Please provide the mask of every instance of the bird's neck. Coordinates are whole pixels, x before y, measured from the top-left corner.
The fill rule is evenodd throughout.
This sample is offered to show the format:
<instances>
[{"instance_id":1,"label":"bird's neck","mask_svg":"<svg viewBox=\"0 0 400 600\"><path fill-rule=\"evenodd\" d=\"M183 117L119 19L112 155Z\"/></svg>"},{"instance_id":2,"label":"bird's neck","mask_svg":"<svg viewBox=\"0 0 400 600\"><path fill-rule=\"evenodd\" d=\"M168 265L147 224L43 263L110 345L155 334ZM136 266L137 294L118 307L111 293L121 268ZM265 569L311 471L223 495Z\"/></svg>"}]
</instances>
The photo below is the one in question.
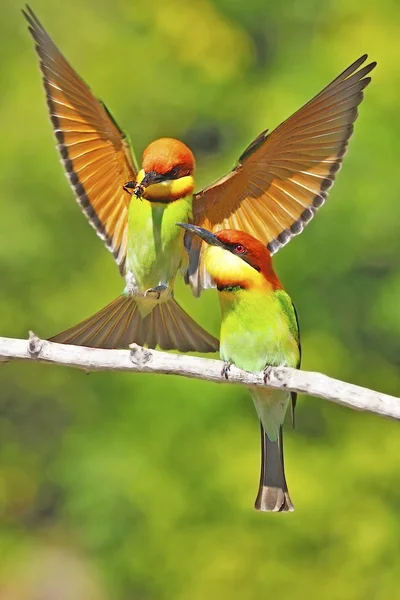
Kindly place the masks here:
<instances>
[{"instance_id":1,"label":"bird's neck","mask_svg":"<svg viewBox=\"0 0 400 600\"><path fill-rule=\"evenodd\" d=\"M130 234L134 232L142 236L146 235L152 238L161 239L167 244L174 239L183 238L183 230L175 224L178 222L188 222L192 214L192 196L190 195L171 202L152 201L142 198L141 199L133 198L129 208L129 226Z\"/></svg>"},{"instance_id":2,"label":"bird's neck","mask_svg":"<svg viewBox=\"0 0 400 600\"><path fill-rule=\"evenodd\" d=\"M167 204L182 200L193 195L195 184L193 175L188 175L175 179L170 179L149 185L145 190L145 198L149 201ZM145 171L143 169L138 173L136 181L140 184L145 175Z\"/></svg>"},{"instance_id":3,"label":"bird's neck","mask_svg":"<svg viewBox=\"0 0 400 600\"><path fill-rule=\"evenodd\" d=\"M269 285L245 287L237 283L229 282L216 282L223 317L227 313L233 310L244 314L248 311L254 312L252 314L258 313L259 310L264 311L274 299L274 289Z\"/></svg>"}]
</instances>

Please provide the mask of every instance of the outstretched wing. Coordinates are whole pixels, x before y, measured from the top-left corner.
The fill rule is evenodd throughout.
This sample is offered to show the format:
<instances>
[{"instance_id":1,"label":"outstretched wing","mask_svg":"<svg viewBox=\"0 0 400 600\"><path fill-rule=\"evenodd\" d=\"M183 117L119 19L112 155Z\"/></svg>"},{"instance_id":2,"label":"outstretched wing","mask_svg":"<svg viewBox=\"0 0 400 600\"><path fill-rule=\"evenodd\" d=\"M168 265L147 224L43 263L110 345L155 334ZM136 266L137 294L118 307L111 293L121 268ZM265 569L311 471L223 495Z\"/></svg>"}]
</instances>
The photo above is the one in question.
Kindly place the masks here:
<instances>
[{"instance_id":1,"label":"outstretched wing","mask_svg":"<svg viewBox=\"0 0 400 600\"><path fill-rule=\"evenodd\" d=\"M368 74L376 66L375 62L360 68L366 59L366 54L349 67L314 98L268 135L266 131L260 134L243 153L233 171L196 195L193 209L194 223L214 232L221 229L233 229L246 231L266 244L272 254L276 252L294 236L300 233L326 199L329 190L341 165L358 112L357 107L363 99L363 90L370 82ZM196 296L204 289L213 285L205 269L203 260L204 244L197 236L187 235L186 242L190 260L188 277Z\"/></svg>"},{"instance_id":2,"label":"outstretched wing","mask_svg":"<svg viewBox=\"0 0 400 600\"><path fill-rule=\"evenodd\" d=\"M124 183L136 179L137 168L125 135L119 128L104 105L96 99L89 88L72 68L57 48L31 9L28 6L24 14L29 24L29 29L36 43L36 50L39 56L50 115L64 167L77 199L89 221L114 255L122 274L124 270L127 240L128 207L130 196L123 188Z\"/></svg>"}]
</instances>

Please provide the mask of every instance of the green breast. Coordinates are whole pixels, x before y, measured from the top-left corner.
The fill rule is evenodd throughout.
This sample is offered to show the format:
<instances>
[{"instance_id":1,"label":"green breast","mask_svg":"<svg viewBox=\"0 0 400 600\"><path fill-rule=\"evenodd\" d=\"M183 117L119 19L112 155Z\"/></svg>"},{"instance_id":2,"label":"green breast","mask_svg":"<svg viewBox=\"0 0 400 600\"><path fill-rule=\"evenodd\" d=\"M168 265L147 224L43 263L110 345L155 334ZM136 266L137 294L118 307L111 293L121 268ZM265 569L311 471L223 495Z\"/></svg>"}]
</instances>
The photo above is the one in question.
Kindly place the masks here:
<instances>
[{"instance_id":1,"label":"green breast","mask_svg":"<svg viewBox=\"0 0 400 600\"><path fill-rule=\"evenodd\" d=\"M223 360L232 362L239 367L249 371L260 371L267 365L283 365L297 367L299 360L299 346L297 322L292 304L288 295L282 290L269 293L245 290L237 290L230 292L220 292L220 297L222 313L220 354Z\"/></svg>"},{"instance_id":2,"label":"green breast","mask_svg":"<svg viewBox=\"0 0 400 600\"><path fill-rule=\"evenodd\" d=\"M171 285L177 272L186 258L183 242L184 230L176 225L177 222L187 222L191 218L192 206L192 195L185 198L166 204L152 202L134 197L131 202L129 210L129 218L127 258L127 271L132 273L137 284L141 291L163 284Z\"/></svg>"}]
</instances>

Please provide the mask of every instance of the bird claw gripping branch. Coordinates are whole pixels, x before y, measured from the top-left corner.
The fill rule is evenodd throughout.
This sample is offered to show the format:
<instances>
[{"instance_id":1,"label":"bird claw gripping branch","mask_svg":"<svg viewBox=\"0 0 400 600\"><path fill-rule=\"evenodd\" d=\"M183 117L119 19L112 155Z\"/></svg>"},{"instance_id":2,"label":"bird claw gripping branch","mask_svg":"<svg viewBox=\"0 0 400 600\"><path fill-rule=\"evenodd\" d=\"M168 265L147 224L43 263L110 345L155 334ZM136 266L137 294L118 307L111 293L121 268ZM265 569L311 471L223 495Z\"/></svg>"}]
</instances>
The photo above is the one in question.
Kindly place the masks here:
<instances>
[{"instance_id":1,"label":"bird claw gripping branch","mask_svg":"<svg viewBox=\"0 0 400 600\"><path fill-rule=\"evenodd\" d=\"M267 385L269 383L271 372L273 367L271 365L267 365L264 369L263 371L263 375L264 383Z\"/></svg>"},{"instance_id":2,"label":"bird claw gripping branch","mask_svg":"<svg viewBox=\"0 0 400 600\"><path fill-rule=\"evenodd\" d=\"M231 368L232 364L231 362L225 361L221 371L221 376L224 376L226 380L227 379L229 378L229 372Z\"/></svg>"}]
</instances>

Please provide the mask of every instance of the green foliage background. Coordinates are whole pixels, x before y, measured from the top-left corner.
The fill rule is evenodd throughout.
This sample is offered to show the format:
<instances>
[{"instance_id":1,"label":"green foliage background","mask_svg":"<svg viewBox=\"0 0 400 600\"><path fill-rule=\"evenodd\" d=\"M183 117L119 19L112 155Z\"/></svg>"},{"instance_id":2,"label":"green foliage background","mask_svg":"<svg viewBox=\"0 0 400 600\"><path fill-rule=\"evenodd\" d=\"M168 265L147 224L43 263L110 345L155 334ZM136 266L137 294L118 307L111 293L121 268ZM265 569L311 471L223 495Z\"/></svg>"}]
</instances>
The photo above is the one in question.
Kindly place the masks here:
<instances>
[{"instance_id":1,"label":"green foliage background","mask_svg":"<svg viewBox=\"0 0 400 600\"><path fill-rule=\"evenodd\" d=\"M67 369L16 363L0 367L0 600L58 600L171 600L287 598L337 600L378 600L397 597L400 567L400 441L397 423L343 409L315 399L299 398L296 431L286 428L286 471L297 512L289 515L258 514L252 508L258 481L259 443L257 418L246 390L161 376L84 373ZM254 0L70 0L66 2L34 0L33 8L66 56L129 133L138 154L156 136L175 136L190 143L198 158L198 188L227 171L244 148L262 129L275 127L365 51L379 63L363 103L345 163L327 203L313 223L276 257L277 270L298 308L302 330L304 367L398 396L400 388L400 286L399 69L400 3L389 0L286 1ZM111 257L82 216L61 170L48 120L35 53L17 1L3 0L0 27L0 186L0 336L25 337L29 328L47 337L93 313L117 295L123 284ZM220 313L213 290L195 301L181 284L177 297L204 326L217 335Z\"/></svg>"}]
</instances>

